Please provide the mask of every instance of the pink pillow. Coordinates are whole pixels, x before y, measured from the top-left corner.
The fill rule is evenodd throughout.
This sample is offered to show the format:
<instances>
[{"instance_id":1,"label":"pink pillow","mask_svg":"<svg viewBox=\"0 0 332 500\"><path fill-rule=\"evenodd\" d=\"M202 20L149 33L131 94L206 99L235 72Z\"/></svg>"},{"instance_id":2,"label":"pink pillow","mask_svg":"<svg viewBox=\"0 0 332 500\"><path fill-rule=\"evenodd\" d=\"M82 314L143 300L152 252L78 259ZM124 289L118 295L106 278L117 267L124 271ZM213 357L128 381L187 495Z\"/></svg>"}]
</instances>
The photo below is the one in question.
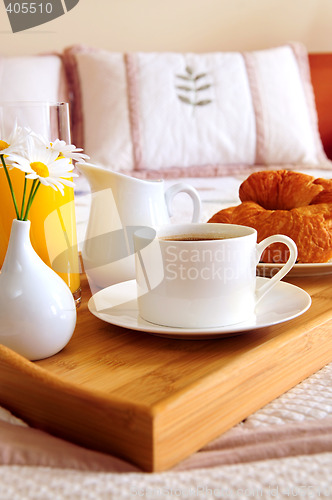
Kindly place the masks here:
<instances>
[{"instance_id":1,"label":"pink pillow","mask_svg":"<svg viewBox=\"0 0 332 500\"><path fill-rule=\"evenodd\" d=\"M167 176L201 176L229 174L259 166L307 167L331 166L324 152L318 130L317 117L306 50L298 43L270 49L252 52L219 52L203 54L181 53L143 53L121 54L76 45L65 50L64 58L73 95L74 138L90 157L93 162L114 170L128 171L144 177Z\"/></svg>"}]
</instances>

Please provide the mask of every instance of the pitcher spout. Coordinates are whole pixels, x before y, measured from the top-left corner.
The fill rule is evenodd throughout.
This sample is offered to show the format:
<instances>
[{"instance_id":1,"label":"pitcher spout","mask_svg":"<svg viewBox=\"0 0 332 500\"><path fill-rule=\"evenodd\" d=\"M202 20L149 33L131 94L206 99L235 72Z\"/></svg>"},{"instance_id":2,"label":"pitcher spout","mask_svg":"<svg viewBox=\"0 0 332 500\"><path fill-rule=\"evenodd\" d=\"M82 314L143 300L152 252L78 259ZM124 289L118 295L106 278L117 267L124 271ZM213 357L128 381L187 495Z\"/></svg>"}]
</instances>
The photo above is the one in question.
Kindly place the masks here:
<instances>
[{"instance_id":1,"label":"pitcher spout","mask_svg":"<svg viewBox=\"0 0 332 500\"><path fill-rule=\"evenodd\" d=\"M110 188L114 191L121 190L127 190L131 188L137 192L142 188L153 187L155 189L158 184L163 185L163 180L157 181L142 180L131 176L90 163L84 162L78 162L76 165L78 171L84 175L88 181L92 192L96 192L105 189Z\"/></svg>"},{"instance_id":2,"label":"pitcher spout","mask_svg":"<svg viewBox=\"0 0 332 500\"><path fill-rule=\"evenodd\" d=\"M104 168L91 163L83 162L77 162L75 166L81 174L82 173L87 180L90 186L91 192L96 192L107 188L112 186L109 185L112 183L112 176L113 172L108 170Z\"/></svg>"}]
</instances>

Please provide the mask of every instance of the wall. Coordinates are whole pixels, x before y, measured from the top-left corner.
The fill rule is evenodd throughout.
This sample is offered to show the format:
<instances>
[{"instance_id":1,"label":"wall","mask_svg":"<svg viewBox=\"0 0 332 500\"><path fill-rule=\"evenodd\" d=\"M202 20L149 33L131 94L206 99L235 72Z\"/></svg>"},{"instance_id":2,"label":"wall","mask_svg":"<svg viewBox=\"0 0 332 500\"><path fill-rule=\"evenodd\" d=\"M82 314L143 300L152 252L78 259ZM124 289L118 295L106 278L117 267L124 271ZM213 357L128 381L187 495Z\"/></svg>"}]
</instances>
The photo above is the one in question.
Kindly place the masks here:
<instances>
[{"instance_id":1,"label":"wall","mask_svg":"<svg viewBox=\"0 0 332 500\"><path fill-rule=\"evenodd\" d=\"M19 33L12 33L3 2L0 0L0 54L17 55L38 53L62 48L77 43L82 43L115 51L127 51L136 50L147 51L156 50L187 51L246 50L264 48L292 40L302 41L311 52L332 51L332 0L80 0L76 7L63 16L48 23Z\"/></svg>"}]
</instances>

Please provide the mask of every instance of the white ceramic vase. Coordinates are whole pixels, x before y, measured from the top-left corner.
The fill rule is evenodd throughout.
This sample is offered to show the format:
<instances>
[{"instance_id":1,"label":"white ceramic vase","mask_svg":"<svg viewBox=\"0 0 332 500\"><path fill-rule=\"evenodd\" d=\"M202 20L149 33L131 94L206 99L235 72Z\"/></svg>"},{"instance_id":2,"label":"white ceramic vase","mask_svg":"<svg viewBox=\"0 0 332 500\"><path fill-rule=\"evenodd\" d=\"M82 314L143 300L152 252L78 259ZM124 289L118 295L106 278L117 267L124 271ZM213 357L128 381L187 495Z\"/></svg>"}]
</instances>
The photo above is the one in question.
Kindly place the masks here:
<instances>
[{"instance_id":1,"label":"white ceramic vase","mask_svg":"<svg viewBox=\"0 0 332 500\"><path fill-rule=\"evenodd\" d=\"M53 355L60 351L69 341L74 331L76 323L76 307L71 291L64 281L49 267L44 263L33 249L30 239L30 221L22 221L14 219L12 224L11 233L5 259L0 274L0 343L30 360L42 359Z\"/></svg>"}]
</instances>

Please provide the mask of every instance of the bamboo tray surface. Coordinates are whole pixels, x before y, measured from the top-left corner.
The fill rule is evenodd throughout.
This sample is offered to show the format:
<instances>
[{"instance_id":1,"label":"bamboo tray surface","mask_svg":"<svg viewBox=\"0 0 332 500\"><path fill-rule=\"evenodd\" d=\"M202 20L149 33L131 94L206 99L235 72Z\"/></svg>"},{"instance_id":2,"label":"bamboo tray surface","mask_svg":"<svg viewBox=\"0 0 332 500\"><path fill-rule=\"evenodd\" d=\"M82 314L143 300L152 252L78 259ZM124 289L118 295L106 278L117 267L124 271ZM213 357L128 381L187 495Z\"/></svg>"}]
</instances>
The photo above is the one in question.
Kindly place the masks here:
<instances>
[{"instance_id":1,"label":"bamboo tray surface","mask_svg":"<svg viewBox=\"0 0 332 500\"><path fill-rule=\"evenodd\" d=\"M78 311L77 327L69 344L58 354L45 360L30 362L0 345L0 403L34 426L87 447L114 454L133 462L148 471L166 470L332 360L332 289L330 276L290 277L288 281L306 290L312 297L312 307L301 316L285 323L249 332L239 336L207 340L177 340L158 337L114 326L97 319L87 310L87 302L91 295L86 278L82 277L82 304Z\"/></svg>"}]
</instances>

